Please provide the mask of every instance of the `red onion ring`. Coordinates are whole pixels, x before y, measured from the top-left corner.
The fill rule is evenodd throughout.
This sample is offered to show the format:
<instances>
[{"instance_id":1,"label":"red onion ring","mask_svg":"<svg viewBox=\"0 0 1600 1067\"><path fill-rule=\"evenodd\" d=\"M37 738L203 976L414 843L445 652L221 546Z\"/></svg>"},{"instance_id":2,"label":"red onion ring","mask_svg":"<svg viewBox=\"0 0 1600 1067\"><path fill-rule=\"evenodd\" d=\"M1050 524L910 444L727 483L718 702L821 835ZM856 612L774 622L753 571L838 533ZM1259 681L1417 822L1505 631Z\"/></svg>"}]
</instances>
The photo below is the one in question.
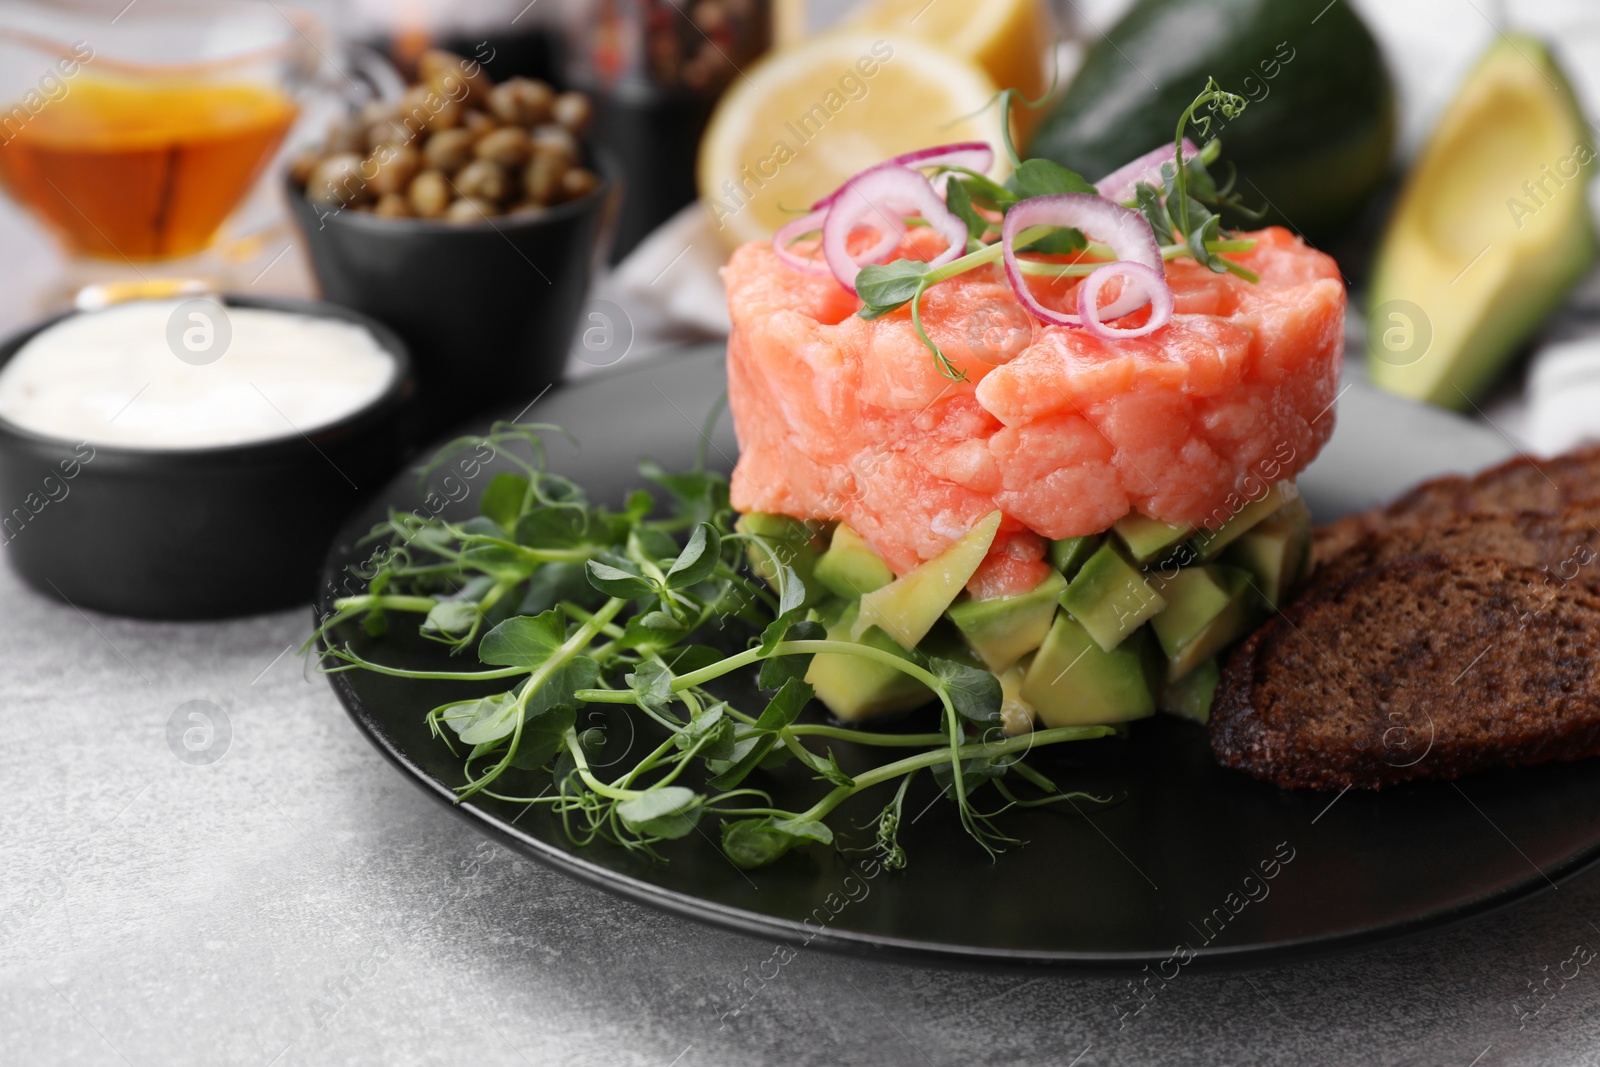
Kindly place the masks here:
<instances>
[{"instance_id":1,"label":"red onion ring","mask_svg":"<svg viewBox=\"0 0 1600 1067\"><path fill-rule=\"evenodd\" d=\"M826 263L818 258L815 252L808 256L801 256L790 249L790 244L805 234L821 230L827 211L818 210L796 219L779 229L773 238L773 248L780 261L793 268L812 275L825 275L830 273Z\"/></svg>"},{"instance_id":2,"label":"red onion ring","mask_svg":"<svg viewBox=\"0 0 1600 1067\"><path fill-rule=\"evenodd\" d=\"M1149 301L1154 305L1148 333L1170 321L1173 297L1164 277L1161 250L1147 221L1137 212L1096 195L1081 193L1062 193L1022 200L1007 211L1002 228L1002 254L1006 275L1020 302L1037 318L1048 323L1073 327L1085 325L1080 316L1056 311L1039 303L1028 286L1015 250L1017 239L1024 231L1036 226L1073 227L1110 246L1118 260L1114 265L1131 264L1148 268L1150 275L1140 277L1141 298L1133 305L1122 309L1136 290L1132 283L1114 305L1122 315Z\"/></svg>"},{"instance_id":3,"label":"red onion ring","mask_svg":"<svg viewBox=\"0 0 1600 1067\"><path fill-rule=\"evenodd\" d=\"M958 166L976 173L985 173L993 166L994 150L987 142L974 141L928 147L899 155L858 173L852 181L873 170L895 166L917 168L940 166ZM832 204L850 183L848 181L811 206L814 211Z\"/></svg>"},{"instance_id":4,"label":"red onion ring","mask_svg":"<svg viewBox=\"0 0 1600 1067\"><path fill-rule=\"evenodd\" d=\"M1174 159L1171 145L1164 145L1145 154L1118 168L1094 184L1100 196L1119 202L1131 199L1136 195L1135 186L1140 183L1150 184L1160 188L1162 184L1161 165ZM1194 144L1185 137L1182 142L1183 158L1186 163L1199 152Z\"/></svg>"},{"instance_id":5,"label":"red onion ring","mask_svg":"<svg viewBox=\"0 0 1600 1067\"><path fill-rule=\"evenodd\" d=\"M928 262L931 268L947 263L965 252L968 233L965 222L950 210L923 174L902 165L881 165L858 174L844 185L830 207L823 225L823 250L830 269L841 285L855 294L854 280L864 264L881 262L897 247L905 231L904 214L916 210L930 226L947 239L948 247ZM851 233L862 223L874 224L885 234L870 250L852 256L847 245Z\"/></svg>"},{"instance_id":6,"label":"red onion ring","mask_svg":"<svg viewBox=\"0 0 1600 1067\"><path fill-rule=\"evenodd\" d=\"M1084 279L1079 287L1077 297L1078 313L1085 330L1104 340L1116 340L1146 336L1170 321L1174 307L1174 296L1162 273L1138 263L1120 261L1102 265ZM1143 326L1124 328L1108 326L1104 320L1118 317L1147 302L1152 304L1150 319ZM1097 306L1099 291L1108 280L1119 275L1124 278L1124 291L1117 301L1103 308ZM1118 310L1131 293L1143 290L1134 308Z\"/></svg>"}]
</instances>

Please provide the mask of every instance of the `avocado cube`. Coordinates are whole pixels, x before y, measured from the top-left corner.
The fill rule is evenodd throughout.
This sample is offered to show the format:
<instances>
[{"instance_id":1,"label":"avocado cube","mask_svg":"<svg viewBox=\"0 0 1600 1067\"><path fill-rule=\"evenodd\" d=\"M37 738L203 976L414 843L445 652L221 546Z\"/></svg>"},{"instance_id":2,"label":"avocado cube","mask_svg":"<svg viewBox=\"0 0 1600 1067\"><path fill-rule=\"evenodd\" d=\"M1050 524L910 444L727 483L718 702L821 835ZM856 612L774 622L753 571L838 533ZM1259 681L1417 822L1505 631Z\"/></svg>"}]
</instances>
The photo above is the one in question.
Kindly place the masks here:
<instances>
[{"instance_id":1,"label":"avocado cube","mask_svg":"<svg viewBox=\"0 0 1600 1067\"><path fill-rule=\"evenodd\" d=\"M1041 645L1053 622L1059 597L1069 583L1058 573L1052 572L1037 586L1026 594L977 600L968 598L958 599L946 613L989 669L999 674Z\"/></svg>"},{"instance_id":2,"label":"avocado cube","mask_svg":"<svg viewBox=\"0 0 1600 1067\"><path fill-rule=\"evenodd\" d=\"M1172 525L1135 512L1131 512L1114 524L1113 528L1135 561L1142 564L1152 561L1171 548L1188 538L1193 531L1193 527L1188 525Z\"/></svg>"},{"instance_id":3,"label":"avocado cube","mask_svg":"<svg viewBox=\"0 0 1600 1067\"><path fill-rule=\"evenodd\" d=\"M807 593L804 603L809 606L823 599L827 593L814 576L821 553L824 524L771 513L752 512L740 516L734 525L738 532L760 537L767 541L780 562L789 564L803 584ZM748 546L747 555L751 572L776 590L777 572L770 555L759 546L753 543Z\"/></svg>"},{"instance_id":4,"label":"avocado cube","mask_svg":"<svg viewBox=\"0 0 1600 1067\"><path fill-rule=\"evenodd\" d=\"M815 577L826 589L838 596L853 600L889 584L896 578L888 564L879 557L853 529L842 523L835 528L831 542L815 565Z\"/></svg>"},{"instance_id":5,"label":"avocado cube","mask_svg":"<svg viewBox=\"0 0 1600 1067\"><path fill-rule=\"evenodd\" d=\"M1070 580L1100 545L1100 536L1091 535L1051 541L1049 552L1049 558L1052 565L1066 578Z\"/></svg>"},{"instance_id":6,"label":"avocado cube","mask_svg":"<svg viewBox=\"0 0 1600 1067\"><path fill-rule=\"evenodd\" d=\"M1159 660L1147 633L1141 630L1119 643L1113 651L1105 651L1084 626L1065 613L1058 613L1044 642L1031 663L1021 685L1020 696L1036 712L1041 723L1048 727L1113 723L1151 716L1156 708L1152 678L1159 675Z\"/></svg>"},{"instance_id":7,"label":"avocado cube","mask_svg":"<svg viewBox=\"0 0 1600 1067\"><path fill-rule=\"evenodd\" d=\"M914 649L960 594L987 555L999 528L1002 515L998 510L989 514L938 556L919 565L893 582L861 597L861 611L851 632L857 637L870 626L878 626L907 650Z\"/></svg>"},{"instance_id":8,"label":"avocado cube","mask_svg":"<svg viewBox=\"0 0 1600 1067\"><path fill-rule=\"evenodd\" d=\"M1310 512L1302 500L1295 500L1237 539L1223 554L1224 560L1251 573L1257 590L1269 609L1276 610L1285 603L1304 576L1310 561L1312 526Z\"/></svg>"},{"instance_id":9,"label":"avocado cube","mask_svg":"<svg viewBox=\"0 0 1600 1067\"><path fill-rule=\"evenodd\" d=\"M1017 736L1033 729L1036 712L1021 696L1021 688L1032 659L1030 654L997 675L1002 688L1001 727L1006 736Z\"/></svg>"},{"instance_id":10,"label":"avocado cube","mask_svg":"<svg viewBox=\"0 0 1600 1067\"><path fill-rule=\"evenodd\" d=\"M1261 498L1254 500L1242 500L1236 497L1229 498L1236 507L1225 504L1219 507L1217 517L1220 523L1216 528L1202 530L1195 535L1191 543L1200 562L1208 562L1216 558L1231 543L1288 504L1300 498L1297 487L1292 478L1275 483Z\"/></svg>"},{"instance_id":11,"label":"avocado cube","mask_svg":"<svg viewBox=\"0 0 1600 1067\"><path fill-rule=\"evenodd\" d=\"M1167 607L1151 621L1151 627L1167 660L1167 681L1177 681L1246 633L1257 620L1258 612L1249 574L1241 569L1218 564L1183 568L1164 580L1163 592L1168 602Z\"/></svg>"},{"instance_id":12,"label":"avocado cube","mask_svg":"<svg viewBox=\"0 0 1600 1067\"><path fill-rule=\"evenodd\" d=\"M1205 661L1181 679L1168 685L1161 701L1162 711L1203 724L1207 723L1215 691L1220 680L1220 670L1216 658Z\"/></svg>"},{"instance_id":13,"label":"avocado cube","mask_svg":"<svg viewBox=\"0 0 1600 1067\"><path fill-rule=\"evenodd\" d=\"M1113 542L1107 541L1086 561L1060 597L1059 604L1091 634L1104 652L1111 652L1141 625L1164 608L1167 602L1148 577L1124 557Z\"/></svg>"},{"instance_id":14,"label":"avocado cube","mask_svg":"<svg viewBox=\"0 0 1600 1067\"><path fill-rule=\"evenodd\" d=\"M892 666L845 653L819 653L813 656L804 679L814 687L816 697L840 719L849 722L857 722L873 717L918 706L933 698L932 692L910 676ZM852 637L852 629L857 620L860 605L852 601L827 631L827 639L835 641L852 641L911 661L911 656L883 631L875 627L868 628L858 637Z\"/></svg>"}]
</instances>

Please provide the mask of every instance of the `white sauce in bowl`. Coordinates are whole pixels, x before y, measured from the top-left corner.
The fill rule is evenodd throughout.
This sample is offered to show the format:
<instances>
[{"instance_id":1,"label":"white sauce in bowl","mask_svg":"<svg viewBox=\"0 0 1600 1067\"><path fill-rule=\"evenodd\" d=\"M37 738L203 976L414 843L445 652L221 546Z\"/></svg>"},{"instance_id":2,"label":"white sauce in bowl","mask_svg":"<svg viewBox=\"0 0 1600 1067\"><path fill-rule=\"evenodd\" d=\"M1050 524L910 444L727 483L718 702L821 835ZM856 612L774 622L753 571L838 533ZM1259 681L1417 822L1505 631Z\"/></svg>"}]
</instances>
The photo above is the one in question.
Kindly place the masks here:
<instances>
[{"instance_id":1,"label":"white sauce in bowl","mask_svg":"<svg viewBox=\"0 0 1600 1067\"><path fill-rule=\"evenodd\" d=\"M182 348L185 330L192 346L181 359L169 342L169 323L183 301L153 301L127 304L69 317L34 336L0 370L0 417L32 432L78 442L145 450L199 449L297 437L343 419L375 401L393 381L398 365L367 328L341 320L259 308L225 307L226 324L207 333L204 320L181 316L173 333ZM208 362L203 346L225 332L232 333L224 352Z\"/></svg>"}]
</instances>

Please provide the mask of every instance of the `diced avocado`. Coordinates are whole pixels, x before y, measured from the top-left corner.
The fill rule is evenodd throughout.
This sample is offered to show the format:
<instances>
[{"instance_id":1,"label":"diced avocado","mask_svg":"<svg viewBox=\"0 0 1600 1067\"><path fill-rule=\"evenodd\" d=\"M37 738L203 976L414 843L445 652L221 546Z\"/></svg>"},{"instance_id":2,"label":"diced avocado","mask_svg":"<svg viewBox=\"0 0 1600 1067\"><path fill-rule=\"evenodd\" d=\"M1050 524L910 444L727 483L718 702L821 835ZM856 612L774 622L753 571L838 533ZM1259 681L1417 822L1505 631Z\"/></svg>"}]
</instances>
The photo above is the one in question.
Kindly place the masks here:
<instances>
[{"instance_id":1,"label":"diced avocado","mask_svg":"<svg viewBox=\"0 0 1600 1067\"><path fill-rule=\"evenodd\" d=\"M1053 621L1059 596L1067 587L1067 581L1058 573L1052 572L1038 586L1024 595L977 600L961 597L948 609L947 614L988 668L997 673L1004 671L1042 643Z\"/></svg>"},{"instance_id":2,"label":"diced avocado","mask_svg":"<svg viewBox=\"0 0 1600 1067\"><path fill-rule=\"evenodd\" d=\"M1193 527L1188 525L1176 526L1131 511L1112 526L1136 562L1143 564L1154 560L1167 550L1185 540L1193 531Z\"/></svg>"},{"instance_id":3,"label":"diced avocado","mask_svg":"<svg viewBox=\"0 0 1600 1067\"><path fill-rule=\"evenodd\" d=\"M1169 606L1152 620L1151 626L1167 659L1166 679L1173 681L1180 679L1245 633L1255 621L1258 612L1257 599L1251 591L1249 572L1219 564L1182 568L1164 581L1163 590Z\"/></svg>"},{"instance_id":4,"label":"diced avocado","mask_svg":"<svg viewBox=\"0 0 1600 1067\"><path fill-rule=\"evenodd\" d=\"M998 530L1002 516L998 509L986 517L937 557L923 563L891 583L862 597L860 612L851 633L857 636L871 626L877 626L894 638L905 649L914 649L962 591L986 556Z\"/></svg>"},{"instance_id":5,"label":"diced avocado","mask_svg":"<svg viewBox=\"0 0 1600 1067\"><path fill-rule=\"evenodd\" d=\"M1253 576L1255 588L1270 609L1275 610L1285 603L1304 576L1310 557L1312 523L1309 510L1302 500L1296 500L1237 539L1222 555L1226 562L1243 568Z\"/></svg>"},{"instance_id":6,"label":"diced avocado","mask_svg":"<svg viewBox=\"0 0 1600 1067\"><path fill-rule=\"evenodd\" d=\"M1411 398L1462 409L1478 399L1596 261L1596 240L1586 194L1596 170L1594 137L1570 85L1545 42L1522 33L1502 33L1467 78L1411 170L1379 249L1368 294L1367 360L1369 380L1383 389Z\"/></svg>"},{"instance_id":7,"label":"diced avocado","mask_svg":"<svg viewBox=\"0 0 1600 1067\"><path fill-rule=\"evenodd\" d=\"M1112 651L1105 651L1082 625L1064 613L1058 613L1046 639L1026 672L1020 690L1020 698L1036 711L1040 722L1047 727L1112 723L1151 716L1156 708L1152 678L1159 675L1159 658L1146 632L1140 631L1123 641Z\"/></svg>"},{"instance_id":8,"label":"diced avocado","mask_svg":"<svg viewBox=\"0 0 1600 1067\"><path fill-rule=\"evenodd\" d=\"M821 556L823 524L772 513L751 512L740 516L734 524L738 532L758 536L768 541L780 561L789 565L804 584L807 592L805 605L814 604L826 596L826 591L816 579L815 570ZM752 572L769 585L776 588L776 570L768 553L754 543L748 547L747 556Z\"/></svg>"},{"instance_id":9,"label":"diced avocado","mask_svg":"<svg viewBox=\"0 0 1600 1067\"><path fill-rule=\"evenodd\" d=\"M814 687L816 696L840 719L853 722L918 706L933 698L931 691L911 677L889 665L844 653L820 653L813 656L805 680ZM854 641L908 660L910 656L889 636L875 627L868 628L859 637L852 637L852 629L858 618L859 604L850 603L835 623L827 629L827 639L837 641Z\"/></svg>"},{"instance_id":10,"label":"diced avocado","mask_svg":"<svg viewBox=\"0 0 1600 1067\"><path fill-rule=\"evenodd\" d=\"M1284 479L1271 486L1265 494L1253 500L1232 496L1218 507L1216 517L1221 523L1215 528L1202 530L1194 536L1191 544L1199 561L1207 562L1216 558L1231 543L1288 504L1299 498L1298 487L1292 479Z\"/></svg>"},{"instance_id":11,"label":"diced avocado","mask_svg":"<svg viewBox=\"0 0 1600 1067\"><path fill-rule=\"evenodd\" d=\"M1052 541L1049 550L1050 563L1065 577L1070 580L1100 545L1100 537L1091 535Z\"/></svg>"},{"instance_id":12,"label":"diced avocado","mask_svg":"<svg viewBox=\"0 0 1600 1067\"><path fill-rule=\"evenodd\" d=\"M1205 661L1181 679L1169 685L1162 696L1161 707L1166 712L1204 724L1209 720L1210 709L1216 688L1220 679L1220 669L1214 657Z\"/></svg>"},{"instance_id":13,"label":"diced avocado","mask_svg":"<svg viewBox=\"0 0 1600 1067\"><path fill-rule=\"evenodd\" d=\"M1091 634L1102 650L1108 653L1115 649L1144 622L1166 607L1166 601L1146 575L1124 557L1113 542L1107 541L1087 560L1059 598L1060 605Z\"/></svg>"},{"instance_id":14,"label":"diced avocado","mask_svg":"<svg viewBox=\"0 0 1600 1067\"><path fill-rule=\"evenodd\" d=\"M879 557L853 529L842 523L836 527L830 545L815 565L815 577L824 587L836 595L854 600L889 584L896 578L888 565Z\"/></svg>"},{"instance_id":15,"label":"diced avocado","mask_svg":"<svg viewBox=\"0 0 1600 1067\"><path fill-rule=\"evenodd\" d=\"M1002 690L1001 723L1003 732L1009 737L1032 731L1036 710L1021 697L1021 688L1028 668L1031 664L1031 656L1022 659L998 675Z\"/></svg>"}]
</instances>

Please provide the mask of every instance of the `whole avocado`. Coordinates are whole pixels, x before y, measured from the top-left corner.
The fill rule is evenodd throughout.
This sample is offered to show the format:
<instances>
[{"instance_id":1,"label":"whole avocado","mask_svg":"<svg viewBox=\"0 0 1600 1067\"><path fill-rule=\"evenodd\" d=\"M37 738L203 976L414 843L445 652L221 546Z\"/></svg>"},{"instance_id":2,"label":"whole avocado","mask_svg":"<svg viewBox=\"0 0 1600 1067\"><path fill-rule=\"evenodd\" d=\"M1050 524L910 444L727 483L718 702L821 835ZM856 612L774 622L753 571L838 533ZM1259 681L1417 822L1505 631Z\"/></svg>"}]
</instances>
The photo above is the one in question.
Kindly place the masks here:
<instances>
[{"instance_id":1,"label":"whole avocado","mask_svg":"<svg viewBox=\"0 0 1600 1067\"><path fill-rule=\"evenodd\" d=\"M1096 180L1144 151L1172 142L1178 117L1212 76L1225 89L1248 99L1244 113L1231 123L1214 118L1212 134L1222 138L1224 166L1214 171L1221 179L1231 162L1237 169L1240 200L1267 210L1267 222L1283 223L1313 238L1330 235L1357 213L1388 172L1394 143L1395 101L1392 81L1372 34L1345 2L1318 0L1140 0L1104 37L1091 45L1073 82L1031 139L1029 155L1053 160Z\"/></svg>"}]
</instances>

